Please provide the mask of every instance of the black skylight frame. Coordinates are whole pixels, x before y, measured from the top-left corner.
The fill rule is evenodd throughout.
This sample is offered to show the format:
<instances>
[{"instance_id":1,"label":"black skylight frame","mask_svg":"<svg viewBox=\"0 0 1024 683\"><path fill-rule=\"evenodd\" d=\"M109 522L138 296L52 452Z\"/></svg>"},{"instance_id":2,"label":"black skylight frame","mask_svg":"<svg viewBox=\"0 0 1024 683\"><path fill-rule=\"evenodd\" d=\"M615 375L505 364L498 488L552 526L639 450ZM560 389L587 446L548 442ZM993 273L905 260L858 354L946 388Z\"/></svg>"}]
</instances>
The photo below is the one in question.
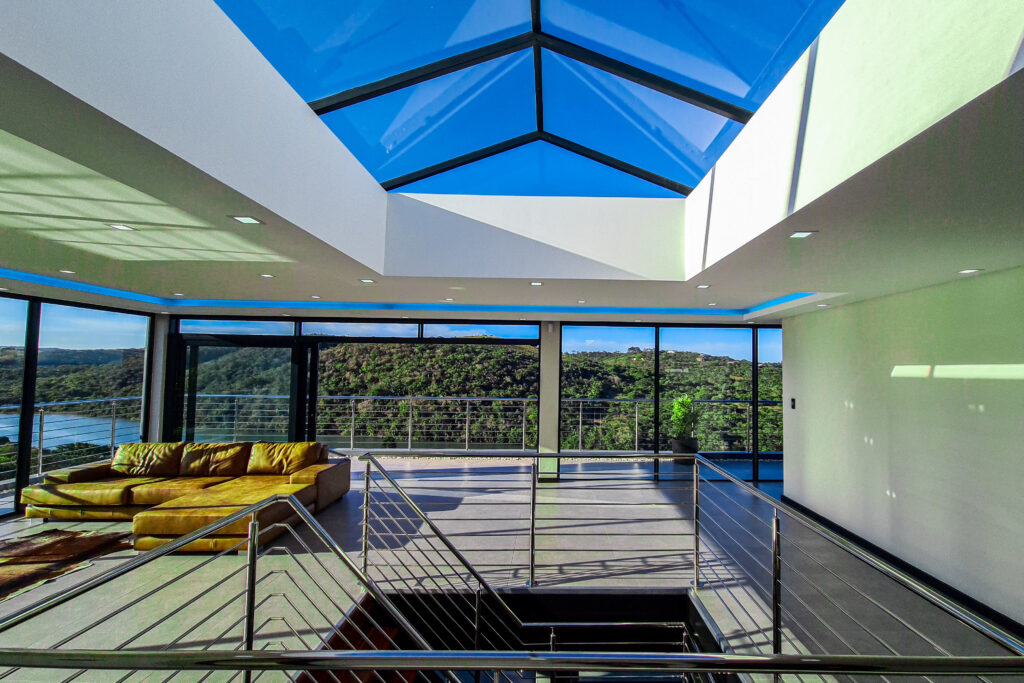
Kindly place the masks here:
<instances>
[{"instance_id":1,"label":"black skylight frame","mask_svg":"<svg viewBox=\"0 0 1024 683\"><path fill-rule=\"evenodd\" d=\"M384 190L393 190L533 142L542 141L680 194L685 197L693 191L691 187L546 131L544 125L543 77L540 58L544 49L598 69L742 124L748 123L753 112L696 89L681 84L544 32L541 23L541 0L531 0L531 31L449 57L313 101L308 104L317 115L322 115L529 48L533 51L536 122L536 130L381 182Z\"/></svg>"}]
</instances>

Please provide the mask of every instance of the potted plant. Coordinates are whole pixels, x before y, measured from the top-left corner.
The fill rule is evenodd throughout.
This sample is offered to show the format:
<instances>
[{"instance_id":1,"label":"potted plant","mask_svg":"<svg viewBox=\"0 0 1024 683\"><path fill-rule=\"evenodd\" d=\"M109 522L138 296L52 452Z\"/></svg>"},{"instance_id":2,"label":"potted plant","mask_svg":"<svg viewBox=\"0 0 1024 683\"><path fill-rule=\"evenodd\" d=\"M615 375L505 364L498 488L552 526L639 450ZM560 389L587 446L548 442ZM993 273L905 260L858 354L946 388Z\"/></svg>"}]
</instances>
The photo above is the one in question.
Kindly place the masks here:
<instances>
[{"instance_id":1,"label":"potted plant","mask_svg":"<svg viewBox=\"0 0 1024 683\"><path fill-rule=\"evenodd\" d=\"M691 396L685 394L674 399L672 404L670 440L672 452L678 454L688 454L697 453L699 446L698 441L695 435L696 426L700 416L700 408Z\"/></svg>"}]
</instances>

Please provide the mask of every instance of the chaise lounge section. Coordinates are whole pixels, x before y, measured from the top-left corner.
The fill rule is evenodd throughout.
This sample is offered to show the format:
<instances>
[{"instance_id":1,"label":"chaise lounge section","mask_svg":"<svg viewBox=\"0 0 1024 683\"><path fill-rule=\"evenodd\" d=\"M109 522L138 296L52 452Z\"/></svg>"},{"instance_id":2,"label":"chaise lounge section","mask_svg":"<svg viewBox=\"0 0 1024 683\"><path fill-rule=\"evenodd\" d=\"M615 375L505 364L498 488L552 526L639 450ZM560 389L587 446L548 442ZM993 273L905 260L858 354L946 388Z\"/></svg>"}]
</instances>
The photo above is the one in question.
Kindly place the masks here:
<instances>
[{"instance_id":1,"label":"chaise lounge section","mask_svg":"<svg viewBox=\"0 0 1024 683\"><path fill-rule=\"evenodd\" d=\"M41 484L24 488L21 499L26 506L26 517L89 520L133 520L135 550L149 550L191 532L251 504L276 495L294 495L311 513L320 511L343 496L350 488L350 461L346 458L330 459L328 447L316 442L288 443L259 442L214 444L158 443L121 444L110 463L100 463L48 473ZM193 551L220 551L234 546L247 537L247 522L228 526L213 536L191 543L183 549ZM279 522L290 523L296 517L293 509L284 502L261 509L256 516L262 530ZM260 534L261 545L280 534L284 529L274 528Z\"/></svg>"}]
</instances>

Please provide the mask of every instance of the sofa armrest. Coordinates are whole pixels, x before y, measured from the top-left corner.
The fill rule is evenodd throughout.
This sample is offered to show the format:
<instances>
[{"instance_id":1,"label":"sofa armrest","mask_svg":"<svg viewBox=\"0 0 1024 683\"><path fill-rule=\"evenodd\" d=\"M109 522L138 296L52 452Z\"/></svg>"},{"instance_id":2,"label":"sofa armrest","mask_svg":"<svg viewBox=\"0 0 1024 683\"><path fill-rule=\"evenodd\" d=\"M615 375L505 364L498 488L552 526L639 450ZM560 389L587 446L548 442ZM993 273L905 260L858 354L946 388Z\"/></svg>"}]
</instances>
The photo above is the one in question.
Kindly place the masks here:
<instances>
[{"instance_id":1,"label":"sofa armrest","mask_svg":"<svg viewBox=\"0 0 1024 683\"><path fill-rule=\"evenodd\" d=\"M290 475L290 484L311 484L317 487L316 511L320 511L343 496L350 489L351 471L351 465L349 459L345 458L331 461L325 464L314 464Z\"/></svg>"},{"instance_id":2,"label":"sofa armrest","mask_svg":"<svg viewBox=\"0 0 1024 683\"><path fill-rule=\"evenodd\" d=\"M55 484L88 482L100 480L111 476L111 463L109 462L93 463L45 473L43 482L47 484Z\"/></svg>"}]
</instances>

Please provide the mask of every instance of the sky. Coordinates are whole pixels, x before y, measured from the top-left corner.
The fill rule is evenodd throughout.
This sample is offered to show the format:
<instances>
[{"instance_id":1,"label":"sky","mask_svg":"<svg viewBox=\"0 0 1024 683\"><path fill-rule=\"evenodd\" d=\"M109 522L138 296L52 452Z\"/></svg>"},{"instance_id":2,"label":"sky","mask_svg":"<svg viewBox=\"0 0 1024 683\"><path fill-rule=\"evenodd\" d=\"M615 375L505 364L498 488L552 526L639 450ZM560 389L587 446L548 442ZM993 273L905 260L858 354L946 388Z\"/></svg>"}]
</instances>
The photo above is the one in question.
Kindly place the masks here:
<instances>
[{"instance_id":1,"label":"sky","mask_svg":"<svg viewBox=\"0 0 1024 683\"><path fill-rule=\"evenodd\" d=\"M39 344L41 348L90 349L145 348L147 341L147 318L142 316L49 304L43 304L41 312ZM0 298L0 346L23 346L27 305L24 301Z\"/></svg>"},{"instance_id":2,"label":"sky","mask_svg":"<svg viewBox=\"0 0 1024 683\"><path fill-rule=\"evenodd\" d=\"M691 351L746 360L751 360L751 330L747 328L663 328L660 344L661 351ZM605 326L579 326L567 325L562 328L562 353L571 353L583 351L607 351L626 352L629 348L654 349L654 328ZM781 329L759 330L759 362L782 362L782 340Z\"/></svg>"},{"instance_id":3,"label":"sky","mask_svg":"<svg viewBox=\"0 0 1024 683\"><path fill-rule=\"evenodd\" d=\"M39 346L79 349L96 348L143 348L146 342L146 317L50 304L43 304ZM662 328L661 350L690 351L747 360L751 357L750 340L751 330L747 328ZM569 353L584 351L607 351L626 352L629 348L654 349L654 327L588 326L565 325L562 332L562 352ZM504 338L537 338L538 326L530 325L426 324L424 336L438 337L489 336ZM306 323L305 332L351 336L416 336L415 323ZM291 334L291 321L182 321L182 332L215 332L239 334ZM0 298L0 346L21 346L24 341L24 322L27 305L24 301ZM759 330L759 362L782 362L782 332L776 329Z\"/></svg>"}]
</instances>

